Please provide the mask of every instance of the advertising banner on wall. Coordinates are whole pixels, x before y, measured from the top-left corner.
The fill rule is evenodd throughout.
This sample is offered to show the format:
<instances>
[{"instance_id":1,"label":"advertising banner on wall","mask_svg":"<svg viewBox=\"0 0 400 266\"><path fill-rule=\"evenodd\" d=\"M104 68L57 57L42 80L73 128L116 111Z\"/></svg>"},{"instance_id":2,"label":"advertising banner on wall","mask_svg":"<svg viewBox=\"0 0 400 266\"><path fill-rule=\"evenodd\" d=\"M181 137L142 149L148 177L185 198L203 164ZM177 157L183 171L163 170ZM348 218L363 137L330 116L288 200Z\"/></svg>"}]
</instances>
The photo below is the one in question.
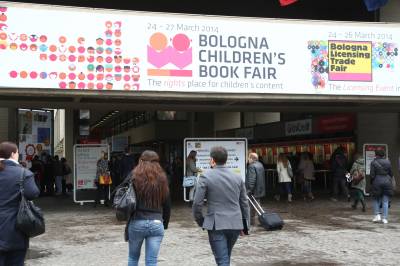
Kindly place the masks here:
<instances>
[{"instance_id":1,"label":"advertising banner on wall","mask_svg":"<svg viewBox=\"0 0 400 266\"><path fill-rule=\"evenodd\" d=\"M245 180L246 171L247 153L247 139L243 138L237 138L229 139L219 138L215 139L205 138L186 138L184 141L184 158L188 158L187 157L192 150L197 151L196 162L196 167L205 170L210 169L210 154L211 148L217 146L221 146L227 149L228 153L228 158L226 166L231 169L236 173L242 176L243 180ZM185 164L185 173L186 171L186 162Z\"/></svg>"},{"instance_id":2,"label":"advertising banner on wall","mask_svg":"<svg viewBox=\"0 0 400 266\"><path fill-rule=\"evenodd\" d=\"M386 156L385 158L387 159L388 157L388 145L386 144L364 144L363 147L363 152L365 160L365 164L366 174L369 175L370 173L370 169L371 163L375 158L375 151L378 150L382 150L384 151Z\"/></svg>"},{"instance_id":3,"label":"advertising banner on wall","mask_svg":"<svg viewBox=\"0 0 400 266\"><path fill-rule=\"evenodd\" d=\"M53 113L52 111L38 110L32 110L18 109L18 123L19 141L19 145L20 161L29 163L35 155L41 156L46 153L52 155L52 134L53 130L52 126L52 117Z\"/></svg>"},{"instance_id":4,"label":"advertising banner on wall","mask_svg":"<svg viewBox=\"0 0 400 266\"><path fill-rule=\"evenodd\" d=\"M400 96L399 54L400 30L397 24L359 23L283 20L252 18L188 15L59 7L52 7L43 5L23 4L0 1L0 62L7 62L0 65L0 87L103 90L151 91L242 93L320 94L335 95L375 95Z\"/></svg>"}]
</instances>

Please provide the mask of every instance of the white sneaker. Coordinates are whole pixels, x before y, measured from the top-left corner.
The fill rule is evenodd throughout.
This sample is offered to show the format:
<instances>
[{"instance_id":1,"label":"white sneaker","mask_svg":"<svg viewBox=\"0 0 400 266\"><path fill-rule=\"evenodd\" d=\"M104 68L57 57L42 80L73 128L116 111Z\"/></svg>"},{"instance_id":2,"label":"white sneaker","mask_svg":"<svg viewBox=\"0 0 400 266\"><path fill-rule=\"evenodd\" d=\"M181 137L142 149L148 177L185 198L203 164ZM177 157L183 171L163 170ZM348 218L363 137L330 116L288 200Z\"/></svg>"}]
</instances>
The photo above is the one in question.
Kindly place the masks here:
<instances>
[{"instance_id":1,"label":"white sneaker","mask_svg":"<svg viewBox=\"0 0 400 266\"><path fill-rule=\"evenodd\" d=\"M373 223L380 222L381 221L381 217L379 213L378 215L376 215L372 221L375 222Z\"/></svg>"},{"instance_id":2,"label":"white sneaker","mask_svg":"<svg viewBox=\"0 0 400 266\"><path fill-rule=\"evenodd\" d=\"M288 194L288 202L292 202L292 194Z\"/></svg>"},{"instance_id":3,"label":"white sneaker","mask_svg":"<svg viewBox=\"0 0 400 266\"><path fill-rule=\"evenodd\" d=\"M385 224L389 223L388 222L388 220L386 219L382 219L382 223Z\"/></svg>"}]
</instances>

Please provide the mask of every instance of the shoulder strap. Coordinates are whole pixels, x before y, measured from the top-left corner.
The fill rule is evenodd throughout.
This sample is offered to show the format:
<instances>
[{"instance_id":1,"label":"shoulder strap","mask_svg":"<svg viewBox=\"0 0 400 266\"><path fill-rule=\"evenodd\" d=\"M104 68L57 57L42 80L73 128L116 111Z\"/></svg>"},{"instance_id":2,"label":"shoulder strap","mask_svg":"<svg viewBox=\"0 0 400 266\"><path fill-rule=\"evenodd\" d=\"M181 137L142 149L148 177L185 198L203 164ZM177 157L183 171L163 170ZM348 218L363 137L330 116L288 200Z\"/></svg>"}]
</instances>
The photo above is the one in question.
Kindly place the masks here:
<instances>
[{"instance_id":1,"label":"shoulder strap","mask_svg":"<svg viewBox=\"0 0 400 266\"><path fill-rule=\"evenodd\" d=\"M25 168L21 167L22 169L21 168L20 180L19 185L20 183L20 190L22 196L24 192L24 188L25 174Z\"/></svg>"},{"instance_id":2,"label":"shoulder strap","mask_svg":"<svg viewBox=\"0 0 400 266\"><path fill-rule=\"evenodd\" d=\"M389 174L387 172L380 163L376 160L374 160L375 164L382 170L387 174L385 175Z\"/></svg>"}]
</instances>

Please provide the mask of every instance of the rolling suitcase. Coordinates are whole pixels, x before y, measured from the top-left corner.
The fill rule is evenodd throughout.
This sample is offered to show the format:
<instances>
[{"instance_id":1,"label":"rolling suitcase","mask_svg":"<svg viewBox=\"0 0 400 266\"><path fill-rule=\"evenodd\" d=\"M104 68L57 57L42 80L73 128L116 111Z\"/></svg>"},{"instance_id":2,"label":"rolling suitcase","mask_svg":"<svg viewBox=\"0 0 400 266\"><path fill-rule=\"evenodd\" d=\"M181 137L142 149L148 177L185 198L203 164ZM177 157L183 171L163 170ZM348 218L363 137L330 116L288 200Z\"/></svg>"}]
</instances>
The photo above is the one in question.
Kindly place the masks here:
<instances>
[{"instance_id":1,"label":"rolling suitcase","mask_svg":"<svg viewBox=\"0 0 400 266\"><path fill-rule=\"evenodd\" d=\"M266 230L270 231L277 230L281 230L284 224L284 223L281 217L276 213L269 213L265 212L261 206L254 197L252 194L248 199L250 203L254 208L258 214L258 218L260 223Z\"/></svg>"}]
</instances>

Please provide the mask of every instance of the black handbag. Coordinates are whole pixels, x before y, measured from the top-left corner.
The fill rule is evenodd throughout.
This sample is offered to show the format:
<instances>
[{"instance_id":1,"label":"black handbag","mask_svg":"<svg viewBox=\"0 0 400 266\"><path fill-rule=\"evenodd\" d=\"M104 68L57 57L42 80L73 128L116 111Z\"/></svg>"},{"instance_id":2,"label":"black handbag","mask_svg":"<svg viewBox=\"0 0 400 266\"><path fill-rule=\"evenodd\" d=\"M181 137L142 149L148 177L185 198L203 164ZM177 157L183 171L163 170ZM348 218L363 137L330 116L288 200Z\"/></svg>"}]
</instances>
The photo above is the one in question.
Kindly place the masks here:
<instances>
[{"instance_id":1,"label":"black handbag","mask_svg":"<svg viewBox=\"0 0 400 266\"><path fill-rule=\"evenodd\" d=\"M128 221L133 214L136 208L136 194L134 186L132 181L131 181L126 185L122 186L116 189L115 194L113 200L113 207L115 208L116 212L116 216L117 220L122 221Z\"/></svg>"},{"instance_id":2,"label":"black handbag","mask_svg":"<svg viewBox=\"0 0 400 266\"><path fill-rule=\"evenodd\" d=\"M43 234L45 231L45 223L43 215L40 209L31 201L26 199L24 195L25 168L23 169L21 174L20 183L20 188L21 200L16 220L16 228L29 237L34 237Z\"/></svg>"}]
</instances>

